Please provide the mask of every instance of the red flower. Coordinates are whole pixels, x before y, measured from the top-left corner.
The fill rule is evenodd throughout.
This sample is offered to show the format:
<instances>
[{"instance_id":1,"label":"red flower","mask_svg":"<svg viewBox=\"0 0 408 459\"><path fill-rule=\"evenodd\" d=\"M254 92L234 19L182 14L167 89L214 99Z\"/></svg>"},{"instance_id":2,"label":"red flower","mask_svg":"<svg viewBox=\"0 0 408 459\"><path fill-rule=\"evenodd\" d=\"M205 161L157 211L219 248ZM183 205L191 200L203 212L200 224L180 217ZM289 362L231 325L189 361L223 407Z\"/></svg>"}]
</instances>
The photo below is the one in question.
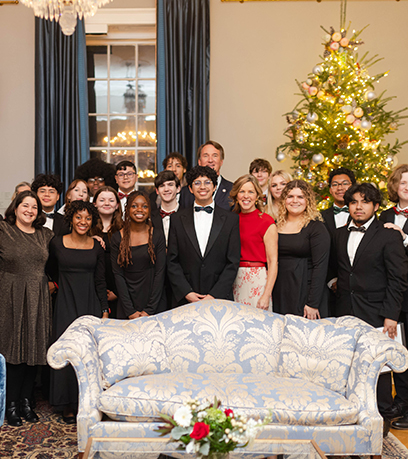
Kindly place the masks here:
<instances>
[{"instance_id":1,"label":"red flower","mask_svg":"<svg viewBox=\"0 0 408 459\"><path fill-rule=\"evenodd\" d=\"M225 411L224 409L224 414L228 417L234 417L234 414L232 409L226 409Z\"/></svg>"},{"instance_id":2,"label":"red flower","mask_svg":"<svg viewBox=\"0 0 408 459\"><path fill-rule=\"evenodd\" d=\"M207 436L209 434L210 428L207 424L200 422L196 422L194 425L193 430L190 435L190 437L196 440L200 440Z\"/></svg>"}]
</instances>

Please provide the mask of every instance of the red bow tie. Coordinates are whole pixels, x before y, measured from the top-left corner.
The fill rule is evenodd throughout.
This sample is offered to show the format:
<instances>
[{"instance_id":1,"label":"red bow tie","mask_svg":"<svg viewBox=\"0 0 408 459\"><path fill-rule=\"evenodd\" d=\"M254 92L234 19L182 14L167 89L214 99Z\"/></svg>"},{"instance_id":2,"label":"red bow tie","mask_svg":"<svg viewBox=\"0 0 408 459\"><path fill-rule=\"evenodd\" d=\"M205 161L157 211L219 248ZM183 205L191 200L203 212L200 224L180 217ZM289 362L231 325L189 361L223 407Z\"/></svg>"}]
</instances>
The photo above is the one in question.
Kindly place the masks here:
<instances>
[{"instance_id":1,"label":"red bow tie","mask_svg":"<svg viewBox=\"0 0 408 459\"><path fill-rule=\"evenodd\" d=\"M159 210L161 218L163 218L167 216L169 216L174 213L175 213L175 210L168 212L162 209Z\"/></svg>"},{"instance_id":2,"label":"red bow tie","mask_svg":"<svg viewBox=\"0 0 408 459\"><path fill-rule=\"evenodd\" d=\"M118 194L120 200L124 198L126 198L130 195L129 194L121 193L123 192L119 191Z\"/></svg>"},{"instance_id":3,"label":"red bow tie","mask_svg":"<svg viewBox=\"0 0 408 459\"><path fill-rule=\"evenodd\" d=\"M396 207L398 206L394 206L393 208L394 212L398 215L402 215L406 218L408 218L408 209L401 210Z\"/></svg>"}]
</instances>

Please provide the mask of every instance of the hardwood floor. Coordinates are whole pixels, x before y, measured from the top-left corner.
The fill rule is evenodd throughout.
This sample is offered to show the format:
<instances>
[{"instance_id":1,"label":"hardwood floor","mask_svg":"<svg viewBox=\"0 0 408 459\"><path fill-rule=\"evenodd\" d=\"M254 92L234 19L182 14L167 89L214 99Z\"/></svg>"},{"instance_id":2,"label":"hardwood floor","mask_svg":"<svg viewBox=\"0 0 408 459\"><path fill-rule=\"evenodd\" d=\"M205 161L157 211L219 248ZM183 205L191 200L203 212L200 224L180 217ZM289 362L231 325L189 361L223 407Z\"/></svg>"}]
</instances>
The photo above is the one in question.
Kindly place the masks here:
<instances>
[{"instance_id":1,"label":"hardwood floor","mask_svg":"<svg viewBox=\"0 0 408 459\"><path fill-rule=\"evenodd\" d=\"M399 430L391 429L390 432L402 443L408 448L408 430Z\"/></svg>"}]
</instances>

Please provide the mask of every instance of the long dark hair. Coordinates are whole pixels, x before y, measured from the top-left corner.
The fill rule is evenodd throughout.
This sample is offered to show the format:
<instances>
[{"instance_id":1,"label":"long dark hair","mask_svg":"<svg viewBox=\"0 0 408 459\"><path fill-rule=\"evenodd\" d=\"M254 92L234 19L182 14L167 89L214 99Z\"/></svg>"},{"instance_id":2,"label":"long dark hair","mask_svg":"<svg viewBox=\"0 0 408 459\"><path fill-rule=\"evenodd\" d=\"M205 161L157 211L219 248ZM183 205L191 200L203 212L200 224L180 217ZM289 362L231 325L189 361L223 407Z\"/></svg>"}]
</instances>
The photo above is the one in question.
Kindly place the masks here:
<instances>
[{"instance_id":1,"label":"long dark hair","mask_svg":"<svg viewBox=\"0 0 408 459\"><path fill-rule=\"evenodd\" d=\"M96 202L99 196L103 192L110 192L114 194L118 207L112 215L111 224L107 233L109 241L112 235L118 231L122 229L123 225L122 212L121 203L117 191L113 188L109 186L103 186L98 189L94 196L93 203L96 208ZM97 225L92 229L91 234L94 235L103 236L103 224L101 219L99 219Z\"/></svg>"},{"instance_id":2,"label":"long dark hair","mask_svg":"<svg viewBox=\"0 0 408 459\"><path fill-rule=\"evenodd\" d=\"M123 228L123 236L119 247L118 262L119 266L123 267L127 267L131 264L133 264L132 259L130 242L131 230L131 225L130 210L135 199L139 196L141 196L145 199L148 206L148 217L145 222L148 227L148 252L153 265L155 262L156 257L154 251L154 245L152 239L152 232L151 209L150 200L144 191L134 191L128 195L125 211L125 218Z\"/></svg>"},{"instance_id":3,"label":"long dark hair","mask_svg":"<svg viewBox=\"0 0 408 459\"><path fill-rule=\"evenodd\" d=\"M42 211L42 206L37 194L30 190L26 190L17 194L17 195L11 203L7 209L5 213L5 221L11 225L16 225L16 216L15 212L19 206L23 201L27 197L31 197L35 199L37 203L37 215L36 219L32 222L32 227L36 229L40 229L46 223L46 218Z\"/></svg>"}]
</instances>

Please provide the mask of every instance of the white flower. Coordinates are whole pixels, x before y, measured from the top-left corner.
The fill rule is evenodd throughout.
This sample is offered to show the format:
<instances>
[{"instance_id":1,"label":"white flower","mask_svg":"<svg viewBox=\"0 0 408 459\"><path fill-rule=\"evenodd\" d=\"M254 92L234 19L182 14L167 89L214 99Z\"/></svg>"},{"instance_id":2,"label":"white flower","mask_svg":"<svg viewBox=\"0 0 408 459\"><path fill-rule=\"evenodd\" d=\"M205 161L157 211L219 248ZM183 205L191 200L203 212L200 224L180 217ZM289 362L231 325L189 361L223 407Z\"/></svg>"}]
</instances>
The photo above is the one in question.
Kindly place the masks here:
<instances>
[{"instance_id":1,"label":"white flower","mask_svg":"<svg viewBox=\"0 0 408 459\"><path fill-rule=\"evenodd\" d=\"M183 407L178 408L174 415L174 419L177 423L179 425L182 427L189 427L192 419L192 413L189 407L185 406L181 406Z\"/></svg>"},{"instance_id":2,"label":"white flower","mask_svg":"<svg viewBox=\"0 0 408 459\"><path fill-rule=\"evenodd\" d=\"M186 449L186 453L189 454L195 453L195 441L194 439L189 443L187 444Z\"/></svg>"}]
</instances>

